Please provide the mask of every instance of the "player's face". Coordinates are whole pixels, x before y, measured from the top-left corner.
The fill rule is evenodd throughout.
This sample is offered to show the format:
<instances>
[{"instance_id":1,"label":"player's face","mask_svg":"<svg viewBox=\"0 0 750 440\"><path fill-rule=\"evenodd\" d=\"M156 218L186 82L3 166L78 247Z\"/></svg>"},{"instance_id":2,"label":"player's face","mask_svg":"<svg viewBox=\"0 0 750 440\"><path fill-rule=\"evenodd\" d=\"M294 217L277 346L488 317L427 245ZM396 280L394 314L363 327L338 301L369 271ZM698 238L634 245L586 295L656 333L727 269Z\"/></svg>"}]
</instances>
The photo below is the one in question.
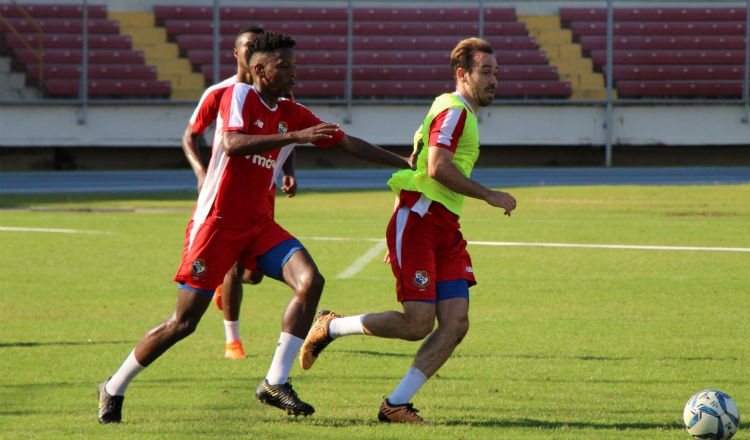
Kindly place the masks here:
<instances>
[{"instance_id":1,"label":"player's face","mask_svg":"<svg viewBox=\"0 0 750 440\"><path fill-rule=\"evenodd\" d=\"M242 34L237 38L233 52L235 57L238 61L238 66L247 72L249 70L247 64L247 54L249 49L249 45L255 38L257 35L251 32L247 32Z\"/></svg>"},{"instance_id":2,"label":"player's face","mask_svg":"<svg viewBox=\"0 0 750 440\"><path fill-rule=\"evenodd\" d=\"M494 97L497 84L498 65L494 55L482 52L475 52L473 55L473 64L472 71L465 73L467 92L480 107L489 106L492 102Z\"/></svg>"},{"instance_id":3,"label":"player's face","mask_svg":"<svg viewBox=\"0 0 750 440\"><path fill-rule=\"evenodd\" d=\"M266 55L264 64L263 77L266 86L270 92L279 97L290 97L295 83L296 71L296 63L292 49L288 48L284 48Z\"/></svg>"}]
</instances>

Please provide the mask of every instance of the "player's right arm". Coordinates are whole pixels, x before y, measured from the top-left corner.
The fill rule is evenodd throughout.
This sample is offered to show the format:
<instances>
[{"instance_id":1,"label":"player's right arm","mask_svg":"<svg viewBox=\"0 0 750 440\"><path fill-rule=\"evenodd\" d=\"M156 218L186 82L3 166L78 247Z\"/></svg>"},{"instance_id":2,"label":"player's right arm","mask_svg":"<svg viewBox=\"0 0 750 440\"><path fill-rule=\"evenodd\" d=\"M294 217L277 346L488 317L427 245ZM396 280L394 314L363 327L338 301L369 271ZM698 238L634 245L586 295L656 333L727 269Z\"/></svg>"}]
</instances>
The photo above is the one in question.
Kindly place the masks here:
<instances>
[{"instance_id":1,"label":"player's right arm","mask_svg":"<svg viewBox=\"0 0 750 440\"><path fill-rule=\"evenodd\" d=\"M201 160L200 155L198 139L202 134L195 132L188 124L182 138L182 148L187 159L197 178L197 185L198 191L200 191L206 176L206 169Z\"/></svg>"},{"instance_id":2,"label":"player's right arm","mask_svg":"<svg viewBox=\"0 0 750 440\"><path fill-rule=\"evenodd\" d=\"M292 144L306 144L329 139L339 130L339 125L331 123L322 123L318 125L306 128L302 130L270 135L251 135L239 130L234 130L226 131L223 136L223 144L225 152L229 156L245 156L254 154L258 154L274 150Z\"/></svg>"},{"instance_id":3,"label":"player's right arm","mask_svg":"<svg viewBox=\"0 0 750 440\"><path fill-rule=\"evenodd\" d=\"M466 196L486 201L490 205L504 209L506 215L510 216L511 212L516 206L516 201L514 197L508 193L500 191L492 190L465 176L461 172L452 162L453 154L450 150L437 146L431 146L428 148L427 171L429 176L437 181L450 190Z\"/></svg>"}]
</instances>

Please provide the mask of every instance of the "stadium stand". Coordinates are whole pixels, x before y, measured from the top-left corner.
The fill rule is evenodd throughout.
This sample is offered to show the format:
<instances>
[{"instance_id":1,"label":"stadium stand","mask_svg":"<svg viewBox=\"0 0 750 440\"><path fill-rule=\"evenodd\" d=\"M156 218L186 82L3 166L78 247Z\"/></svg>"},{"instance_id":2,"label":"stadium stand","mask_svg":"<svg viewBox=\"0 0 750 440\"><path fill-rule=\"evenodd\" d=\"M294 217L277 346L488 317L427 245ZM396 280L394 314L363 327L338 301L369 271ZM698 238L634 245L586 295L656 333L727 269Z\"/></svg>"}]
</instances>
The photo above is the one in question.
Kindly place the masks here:
<instances>
[{"instance_id":1,"label":"stadium stand","mask_svg":"<svg viewBox=\"0 0 750 440\"><path fill-rule=\"evenodd\" d=\"M35 84L41 74L44 79L42 86L47 97L74 97L78 95L83 54L82 45L83 9L82 5L60 4L26 4L21 6L33 19L28 19L15 5L3 4L0 8L0 13L7 20L7 24L0 24L0 37L3 49L11 55L13 70L27 72L27 85ZM132 49L132 36L120 34L119 22L108 18L106 5L89 5L87 11L88 18L88 71L89 77L87 88L90 96L115 98L148 97L169 98L172 88L168 81L159 81L156 76L156 68L146 64L143 51ZM38 59L34 49L40 45L43 49L42 60ZM37 25L42 29L41 38L37 30Z\"/></svg>"},{"instance_id":2,"label":"stadium stand","mask_svg":"<svg viewBox=\"0 0 750 440\"><path fill-rule=\"evenodd\" d=\"M354 8L353 73L352 93L355 98L390 97L429 97L453 88L449 63L449 51L460 39L477 34L478 12L477 8L358 8ZM347 12L346 8L266 7L221 7L220 78L230 76L235 70L235 61L231 53L236 33L250 23L270 30L291 33L297 41L295 54L299 65L295 90L296 96L339 97L344 96L347 55ZM517 20L514 8L487 8L485 12L484 37L494 45L501 69L497 95L501 97L568 97L571 92L570 82L560 81L555 67L549 65L546 55L537 46L535 39L527 35L526 26ZM165 28L170 40L176 42L180 51L206 79L206 85L214 82L213 73L212 7L157 5L154 9L157 24Z\"/></svg>"},{"instance_id":3,"label":"stadium stand","mask_svg":"<svg viewBox=\"0 0 750 440\"><path fill-rule=\"evenodd\" d=\"M745 9L726 7L713 8L650 7L646 8L614 8L613 79L620 97L637 98L649 97L710 98L739 98L742 94L745 54ZM584 54L591 57L596 70L606 71L606 8L570 8L560 8L561 22L572 31L575 40L580 43Z\"/></svg>"}]
</instances>

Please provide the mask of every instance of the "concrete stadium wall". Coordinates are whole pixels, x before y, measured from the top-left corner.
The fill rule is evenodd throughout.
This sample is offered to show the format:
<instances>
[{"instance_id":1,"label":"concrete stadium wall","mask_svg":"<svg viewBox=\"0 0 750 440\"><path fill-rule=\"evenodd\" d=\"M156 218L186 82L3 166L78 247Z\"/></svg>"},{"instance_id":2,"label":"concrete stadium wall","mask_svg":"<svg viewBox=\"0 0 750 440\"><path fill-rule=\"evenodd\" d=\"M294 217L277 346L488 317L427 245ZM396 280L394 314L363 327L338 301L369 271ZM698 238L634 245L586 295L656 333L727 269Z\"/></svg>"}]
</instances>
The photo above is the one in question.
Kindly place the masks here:
<instances>
[{"instance_id":1,"label":"concrete stadium wall","mask_svg":"<svg viewBox=\"0 0 750 440\"><path fill-rule=\"evenodd\" d=\"M193 104L156 103L109 105L92 104L88 107L86 124L79 124L81 106L54 104L17 104L0 106L0 147L180 147L182 134L193 109ZM613 145L750 145L750 124L742 121L744 108L741 104L647 105L631 105L615 106L613 113ZM605 141L605 110L603 105L504 105L500 102L480 111L480 140L483 146L532 145L568 146L573 145L603 145ZM344 124L346 106L313 104L309 108L324 120L341 123L345 131L380 145L410 145L414 131L423 118L429 106L413 104L395 105L360 104L353 106L351 124ZM210 145L210 134L205 138Z\"/></svg>"}]
</instances>

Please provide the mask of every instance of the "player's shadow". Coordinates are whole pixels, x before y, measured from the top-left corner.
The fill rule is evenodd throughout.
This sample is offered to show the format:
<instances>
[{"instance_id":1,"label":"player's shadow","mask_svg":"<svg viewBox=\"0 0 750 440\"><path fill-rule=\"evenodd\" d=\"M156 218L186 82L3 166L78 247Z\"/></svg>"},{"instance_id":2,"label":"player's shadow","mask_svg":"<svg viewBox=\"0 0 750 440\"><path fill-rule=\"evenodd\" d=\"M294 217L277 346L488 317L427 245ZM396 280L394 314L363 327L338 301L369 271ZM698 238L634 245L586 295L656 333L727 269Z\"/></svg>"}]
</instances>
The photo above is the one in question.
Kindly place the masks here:
<instances>
[{"instance_id":1,"label":"player's shadow","mask_svg":"<svg viewBox=\"0 0 750 440\"><path fill-rule=\"evenodd\" d=\"M65 341L45 342L27 341L5 342L0 341L0 348L21 347L32 347L55 346L73 346L96 345L115 345L127 343L132 343L132 341Z\"/></svg>"},{"instance_id":2,"label":"player's shadow","mask_svg":"<svg viewBox=\"0 0 750 440\"><path fill-rule=\"evenodd\" d=\"M641 422L633 423L622 422L608 423L582 422L571 422L542 420L523 418L524 419L506 420L502 419L494 420L482 420L468 421L464 419L438 423L450 426L491 427L506 428L530 428L553 429L567 428L615 430L624 430L628 429L645 430L651 430L655 429L664 430L680 430L684 429L683 425L679 422L663 423L645 423Z\"/></svg>"}]
</instances>

